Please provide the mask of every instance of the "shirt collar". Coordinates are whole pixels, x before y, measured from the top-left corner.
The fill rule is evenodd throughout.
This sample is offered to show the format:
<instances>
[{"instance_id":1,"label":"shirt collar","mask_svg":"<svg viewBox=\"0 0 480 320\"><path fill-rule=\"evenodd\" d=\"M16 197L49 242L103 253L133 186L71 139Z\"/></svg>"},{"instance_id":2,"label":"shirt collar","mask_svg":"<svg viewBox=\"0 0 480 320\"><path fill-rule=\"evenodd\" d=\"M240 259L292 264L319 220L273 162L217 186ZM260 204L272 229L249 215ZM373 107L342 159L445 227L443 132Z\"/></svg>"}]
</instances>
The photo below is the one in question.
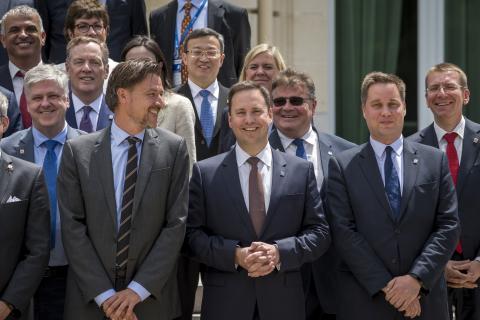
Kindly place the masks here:
<instances>
[{"instance_id":1,"label":"shirt collar","mask_svg":"<svg viewBox=\"0 0 480 320\"><path fill-rule=\"evenodd\" d=\"M316 135L311 125L309 129L303 136L299 138L302 139L306 142L311 145L315 145L316 141ZM295 139L294 138L290 138L285 135L277 128L277 132L279 135L281 141L284 146L284 149L286 149L292 144Z\"/></svg>"},{"instance_id":2,"label":"shirt collar","mask_svg":"<svg viewBox=\"0 0 480 320\"><path fill-rule=\"evenodd\" d=\"M186 0L178 0L178 12L180 12L184 10L184 6L186 2ZM192 6L198 9L203 1L203 0L191 0ZM208 2L208 0L206 4L207 6Z\"/></svg>"},{"instance_id":3,"label":"shirt collar","mask_svg":"<svg viewBox=\"0 0 480 320\"><path fill-rule=\"evenodd\" d=\"M219 95L219 87L218 82L215 78L215 81L206 88L205 89L200 87L188 78L188 82L192 95L193 98L196 98L201 90L208 90L212 96L216 99L218 99Z\"/></svg>"},{"instance_id":4,"label":"shirt collar","mask_svg":"<svg viewBox=\"0 0 480 320\"><path fill-rule=\"evenodd\" d=\"M14 77L15 78L18 71L22 71L25 75L26 71L22 70L19 68L9 60L8 66L9 68L10 75L13 81ZM42 63L42 61L40 61L38 65L41 65Z\"/></svg>"},{"instance_id":5,"label":"shirt collar","mask_svg":"<svg viewBox=\"0 0 480 320\"><path fill-rule=\"evenodd\" d=\"M375 153L377 157L377 158L382 159L380 158L384 157L384 152L387 145L375 140L370 136L370 142ZM399 135L401 136L391 144L390 145L395 153L397 154L395 155L401 155L403 151L403 135Z\"/></svg>"},{"instance_id":6,"label":"shirt collar","mask_svg":"<svg viewBox=\"0 0 480 320\"><path fill-rule=\"evenodd\" d=\"M272 164L272 154L270 146L268 142L266 145L256 156L260 161L268 167L270 168ZM235 148L236 158L238 167L242 166L251 156L240 147L237 142Z\"/></svg>"},{"instance_id":7,"label":"shirt collar","mask_svg":"<svg viewBox=\"0 0 480 320\"><path fill-rule=\"evenodd\" d=\"M32 131L34 142L35 147L37 147L37 148L42 145L45 141L50 140L54 140L58 142L58 143L62 145L65 143L67 136L67 126L66 121L63 128L54 138L49 138L42 134L38 129L33 126L32 127Z\"/></svg>"},{"instance_id":8,"label":"shirt collar","mask_svg":"<svg viewBox=\"0 0 480 320\"><path fill-rule=\"evenodd\" d=\"M112 122L111 128L111 132L112 142L114 146L118 146L125 141L125 139L131 136L131 135L126 132L117 125L116 126L115 118ZM133 136L141 140L143 143L143 139L145 134L145 130L144 130L139 133Z\"/></svg>"},{"instance_id":9,"label":"shirt collar","mask_svg":"<svg viewBox=\"0 0 480 320\"><path fill-rule=\"evenodd\" d=\"M462 114L462 116L460 121L457 125L452 131L452 132L456 132L458 136L463 140L465 128L465 119ZM439 143L442 140L444 135L448 132L443 129L435 122L434 123L434 129Z\"/></svg>"},{"instance_id":10,"label":"shirt collar","mask_svg":"<svg viewBox=\"0 0 480 320\"><path fill-rule=\"evenodd\" d=\"M72 97L72 101L75 113L82 111L83 107L87 105L91 107L97 114L99 114L103 99L104 95L100 94L94 101L89 104L86 104L81 101L72 91L71 95Z\"/></svg>"}]
</instances>

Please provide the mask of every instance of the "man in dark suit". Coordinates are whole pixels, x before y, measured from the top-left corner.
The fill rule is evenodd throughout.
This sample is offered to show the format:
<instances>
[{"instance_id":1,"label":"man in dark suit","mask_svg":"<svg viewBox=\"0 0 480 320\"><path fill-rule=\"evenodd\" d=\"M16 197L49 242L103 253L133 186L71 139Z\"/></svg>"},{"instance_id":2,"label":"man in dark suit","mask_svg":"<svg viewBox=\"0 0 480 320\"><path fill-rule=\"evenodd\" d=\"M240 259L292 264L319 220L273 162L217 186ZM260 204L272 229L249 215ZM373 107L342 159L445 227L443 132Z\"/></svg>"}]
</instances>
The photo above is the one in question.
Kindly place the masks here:
<instances>
[{"instance_id":1,"label":"man in dark suit","mask_svg":"<svg viewBox=\"0 0 480 320\"><path fill-rule=\"evenodd\" d=\"M104 83L109 74L108 63L108 49L105 43L93 38L81 36L72 39L67 46L67 58L65 66L70 82L71 91L70 94L70 107L67 111L66 115L66 119L69 125L74 128L79 128L84 131L90 133L104 128L110 125L113 118L113 114L106 104L105 97L103 93Z\"/></svg>"},{"instance_id":2,"label":"man in dark suit","mask_svg":"<svg viewBox=\"0 0 480 320\"><path fill-rule=\"evenodd\" d=\"M313 261L326 251L330 244L329 228L324 216L322 203L317 188L313 165L309 162L273 149L268 144L268 131L272 116L269 93L264 87L249 82L242 82L233 86L229 94L229 124L235 135L237 143L234 149L226 153L198 162L194 165L190 188L190 200L186 240L191 256L206 265L201 274L204 285L204 296L202 304L202 319L242 319L305 319L305 305L300 268L305 263Z\"/></svg>"},{"instance_id":3,"label":"man in dark suit","mask_svg":"<svg viewBox=\"0 0 480 320\"><path fill-rule=\"evenodd\" d=\"M161 81L161 66L153 62L133 60L119 64L112 74L107 91L107 102L115 116L111 126L101 131L79 137L65 143L58 179L59 203L65 249L69 263L65 311L65 319L166 319L172 319L180 314L180 308L176 280L176 263L184 237L187 208L189 164L186 142L178 136L156 127L158 113L163 105L163 87Z\"/></svg>"},{"instance_id":4,"label":"man in dark suit","mask_svg":"<svg viewBox=\"0 0 480 320\"><path fill-rule=\"evenodd\" d=\"M405 83L395 75L373 72L364 77L361 97L363 114L370 132L369 142L336 155L329 163L329 176L327 182L327 196L328 216L332 232L333 244L341 259L337 275L339 292L337 319L358 319L379 320L409 318L448 320L447 293L443 270L455 247L460 233L455 192L445 155L439 150L403 139L402 132L406 112L405 97Z\"/></svg>"},{"instance_id":5,"label":"man in dark suit","mask_svg":"<svg viewBox=\"0 0 480 320\"><path fill-rule=\"evenodd\" d=\"M227 122L227 102L228 90L217 81L218 72L224 60L223 46L223 37L214 30L207 28L193 30L184 42L186 51L182 55L183 60L188 69L188 82L177 89L177 93L185 96L191 101L194 108L196 118L195 125L195 141L197 161L214 156L224 151L229 147L225 144L230 141L232 134ZM182 305L182 319L186 320L191 318L199 276L200 265L186 257L181 257L179 262L178 279Z\"/></svg>"},{"instance_id":6,"label":"man in dark suit","mask_svg":"<svg viewBox=\"0 0 480 320\"><path fill-rule=\"evenodd\" d=\"M2 136L6 137L22 129L22 121L21 116L14 93L1 86L0 87L0 92L7 98L8 102L8 107L7 116L9 119L9 125L6 131Z\"/></svg>"},{"instance_id":7,"label":"man in dark suit","mask_svg":"<svg viewBox=\"0 0 480 320\"><path fill-rule=\"evenodd\" d=\"M25 77L25 89L29 111L32 117L32 127L16 133L0 142L2 150L11 155L44 167L50 200L51 245L50 250L50 258L47 269L34 298L34 309L35 319L63 320L63 310L65 299L66 276L68 268L68 264L61 239L60 215L57 209L55 186L58 166L65 141L76 137L83 133L68 126L65 120L65 113L68 107L68 80L65 74L52 65L40 65L28 71ZM50 158L49 147L51 143L54 157ZM53 158L54 170L49 171L48 165L52 163Z\"/></svg>"},{"instance_id":8,"label":"man in dark suit","mask_svg":"<svg viewBox=\"0 0 480 320\"><path fill-rule=\"evenodd\" d=\"M41 280L48 262L50 224L49 223L49 209L48 196L44 178L41 168L25 161L8 155L0 147L0 260L0 319L28 319L28 306ZM7 98L0 93L0 137L6 130L8 126L7 109Z\"/></svg>"},{"instance_id":9,"label":"man in dark suit","mask_svg":"<svg viewBox=\"0 0 480 320\"><path fill-rule=\"evenodd\" d=\"M29 128L31 124L31 119L27 109L26 100L23 91L23 77L27 71L41 63L41 51L45 41L45 34L40 16L36 10L26 5L21 5L10 10L4 15L1 28L1 41L8 54L9 61L7 64L0 66L0 85L15 93L16 100L20 110L23 128Z\"/></svg>"},{"instance_id":10,"label":"man in dark suit","mask_svg":"<svg viewBox=\"0 0 480 320\"><path fill-rule=\"evenodd\" d=\"M468 88L467 77L462 69L452 63L442 63L430 68L425 79L426 89L425 95L427 104L434 116L434 122L426 128L412 136L409 139L446 151L452 176L456 186L458 205L458 211L461 224L461 235L460 240L451 259L447 264L445 270L445 275L449 289L449 303L452 320L453 318L453 305L455 308L456 320L469 320L480 319L480 291L476 285L480 276L480 218L478 214L480 210L477 189L480 184L480 172L474 169L479 160L480 124L473 122L462 115L463 108L469 101L470 93Z\"/></svg>"},{"instance_id":11,"label":"man in dark suit","mask_svg":"<svg viewBox=\"0 0 480 320\"><path fill-rule=\"evenodd\" d=\"M218 79L223 86L230 87L236 83L243 67L244 58L250 48L250 43L251 31L247 12L244 8L240 8L222 0L193 0L189 1L175 0L151 12L150 17L150 35L156 40L166 57L168 65L175 77L176 71L181 72L175 69L181 67L181 57L182 53L179 47L186 42L179 41L185 39L181 34L181 23L184 19L185 13L185 4L191 6L190 12L191 20L195 20L195 22L190 30L208 27L223 35L225 46L224 51L225 55L225 59L222 67L219 72ZM178 81L172 82L176 85L181 84L179 77ZM201 10L196 20L195 17L200 9ZM179 40L175 42L175 34Z\"/></svg>"},{"instance_id":12,"label":"man in dark suit","mask_svg":"<svg viewBox=\"0 0 480 320\"><path fill-rule=\"evenodd\" d=\"M107 27L109 35L107 41L110 52L111 58L116 61L120 61L120 55L125 45L134 35L147 34L146 13L145 4L144 0L100 0L98 2L106 6L109 18L109 25L107 22ZM66 49L67 43L64 32L65 18L68 8L74 0L52 0L44 1L38 0L37 8L44 21L45 28L47 35L45 50L48 62L59 64L64 62L66 58Z\"/></svg>"},{"instance_id":13,"label":"man in dark suit","mask_svg":"<svg viewBox=\"0 0 480 320\"><path fill-rule=\"evenodd\" d=\"M275 149L309 160L313 164L318 187L324 205L326 200L326 191L325 182L328 176L328 162L331 157L340 152L356 145L336 136L317 131L313 124L313 118L315 113L317 102L315 95L315 85L312 78L307 74L288 68L280 73L272 83L273 118L274 128L269 136L270 145ZM305 264L302 269L306 299L306 319L335 319L337 307L337 284L335 280L335 267L338 262L338 258L332 246L326 254L312 264Z\"/></svg>"}]
</instances>

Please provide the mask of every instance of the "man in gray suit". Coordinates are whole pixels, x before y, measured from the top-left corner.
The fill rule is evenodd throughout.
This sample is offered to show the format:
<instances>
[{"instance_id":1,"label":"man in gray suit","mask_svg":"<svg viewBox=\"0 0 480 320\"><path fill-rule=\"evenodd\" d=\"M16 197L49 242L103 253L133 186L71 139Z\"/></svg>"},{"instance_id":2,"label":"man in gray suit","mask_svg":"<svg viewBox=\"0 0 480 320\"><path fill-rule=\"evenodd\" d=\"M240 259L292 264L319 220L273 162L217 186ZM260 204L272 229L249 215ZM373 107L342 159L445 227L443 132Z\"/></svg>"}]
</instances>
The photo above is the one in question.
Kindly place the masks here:
<instances>
[{"instance_id":1,"label":"man in gray suit","mask_svg":"<svg viewBox=\"0 0 480 320\"><path fill-rule=\"evenodd\" d=\"M50 211L51 235L50 258L48 266L38 290L35 295L34 303L35 319L63 320L63 310L65 298L66 277L68 268L68 264L61 239L60 216L57 209L55 185L59 162L65 140L77 137L81 132L68 126L65 120L65 113L68 107L68 79L64 72L51 65L42 64L28 71L25 77L25 89L29 112L32 118L32 127L18 132L1 141L2 150L11 155L44 167L50 200ZM49 171L49 164L53 164L53 170ZM48 149L51 144L53 149Z\"/></svg>"},{"instance_id":2,"label":"man in gray suit","mask_svg":"<svg viewBox=\"0 0 480 320\"><path fill-rule=\"evenodd\" d=\"M315 93L315 85L312 78L307 74L288 68L279 74L272 84L273 118L274 127L269 137L269 141L272 147L279 150L310 161L314 167L317 184L324 206L326 202L326 189L325 182L328 176L328 165L329 159L338 153L356 145L339 137L319 131L313 126L313 120L317 104ZM338 262L338 257L332 246L321 258L311 264L305 264L302 269L306 299L306 320L320 319L325 320L335 318L337 307L337 284L335 280L335 267Z\"/></svg>"},{"instance_id":3,"label":"man in gray suit","mask_svg":"<svg viewBox=\"0 0 480 320\"><path fill-rule=\"evenodd\" d=\"M163 105L163 88L161 80L161 66L153 62L133 60L119 64L112 73L107 92L107 103L115 115L111 126L97 132L79 137L65 144L58 179L59 200L64 244L70 266L67 282L65 313L66 319L129 319L172 319L180 313L176 280L176 263L183 240L187 210L187 194L189 166L186 144L182 138L162 129L155 129L158 113Z\"/></svg>"},{"instance_id":4,"label":"man in gray suit","mask_svg":"<svg viewBox=\"0 0 480 320\"><path fill-rule=\"evenodd\" d=\"M447 320L448 316L446 283L442 272L455 248L459 235L459 226L456 197L445 154L431 147L404 140L402 134L404 119L406 113L405 96L405 83L395 75L373 72L366 76L362 85L362 109L370 134L369 142L336 155L329 163L329 176L327 182L327 195L328 217L332 229L333 243L342 261L337 269L340 307L337 314L338 320L362 319L375 320L398 319L405 317L424 319Z\"/></svg>"},{"instance_id":5,"label":"man in gray suit","mask_svg":"<svg viewBox=\"0 0 480 320\"><path fill-rule=\"evenodd\" d=\"M20 159L8 155L0 148L0 262L0 320L17 318L28 319L28 305L41 280L48 262L50 225L49 220L49 206L48 195L43 174L40 167ZM0 137L6 130L8 126L7 109L7 98L0 92Z\"/></svg>"}]
</instances>

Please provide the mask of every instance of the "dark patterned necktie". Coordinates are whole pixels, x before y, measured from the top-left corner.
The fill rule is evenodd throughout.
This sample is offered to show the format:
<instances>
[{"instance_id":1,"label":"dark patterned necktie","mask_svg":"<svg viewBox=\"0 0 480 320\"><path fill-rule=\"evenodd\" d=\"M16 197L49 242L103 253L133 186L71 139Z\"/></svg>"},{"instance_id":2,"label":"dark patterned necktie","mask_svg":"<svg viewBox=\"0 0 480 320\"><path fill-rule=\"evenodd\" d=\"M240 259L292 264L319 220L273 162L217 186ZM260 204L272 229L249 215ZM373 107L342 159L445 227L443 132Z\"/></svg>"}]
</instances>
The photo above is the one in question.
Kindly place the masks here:
<instances>
[{"instance_id":1,"label":"dark patterned necktie","mask_svg":"<svg viewBox=\"0 0 480 320\"><path fill-rule=\"evenodd\" d=\"M136 143L141 141L139 138L133 137L128 137L127 139L130 145L128 151L128 158L125 173L124 187L122 196L121 213L120 224L118 230L116 262L117 269L125 269L128 259L129 243L132 219L132 214L136 181L137 179L137 163L138 157Z\"/></svg>"},{"instance_id":2,"label":"dark patterned necktie","mask_svg":"<svg viewBox=\"0 0 480 320\"><path fill-rule=\"evenodd\" d=\"M257 164L260 160L255 157L250 157L247 161L251 166L249 177L249 212L253 226L258 237L260 235L266 216L265 202L263 185L262 178L258 170Z\"/></svg>"},{"instance_id":3,"label":"dark patterned necktie","mask_svg":"<svg viewBox=\"0 0 480 320\"><path fill-rule=\"evenodd\" d=\"M399 177L396 169L393 163L392 158L392 152L393 150L391 146L387 146L385 149L386 156L384 165L385 183L385 191L391 207L395 219L399 218L400 211L401 195Z\"/></svg>"},{"instance_id":4,"label":"dark patterned necktie","mask_svg":"<svg viewBox=\"0 0 480 320\"><path fill-rule=\"evenodd\" d=\"M89 115L92 110L93 109L89 106L85 106L81 109L83 109L83 114L80 123L79 129L88 133L94 132L93 131L93 126L90 118Z\"/></svg>"},{"instance_id":5,"label":"dark patterned necktie","mask_svg":"<svg viewBox=\"0 0 480 320\"><path fill-rule=\"evenodd\" d=\"M191 12L192 4L190 0L185 1L184 10L184 17L182 21L181 28L180 39L186 30L191 20ZM185 84L188 78L188 73L187 68L184 63L182 58L181 70L181 74L182 84ZM180 52L183 52L184 48L183 42L180 48ZM191 33L191 31L192 27L190 31Z\"/></svg>"}]
</instances>

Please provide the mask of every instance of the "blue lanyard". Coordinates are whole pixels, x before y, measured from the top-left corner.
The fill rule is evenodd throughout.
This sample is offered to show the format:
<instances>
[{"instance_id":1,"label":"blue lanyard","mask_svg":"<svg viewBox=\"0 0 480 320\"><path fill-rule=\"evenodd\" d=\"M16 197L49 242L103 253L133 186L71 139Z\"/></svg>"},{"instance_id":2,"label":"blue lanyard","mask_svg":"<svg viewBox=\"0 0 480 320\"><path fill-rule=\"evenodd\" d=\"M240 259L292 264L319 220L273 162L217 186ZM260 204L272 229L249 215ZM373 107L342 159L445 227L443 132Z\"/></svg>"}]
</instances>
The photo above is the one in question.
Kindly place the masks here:
<instances>
[{"instance_id":1,"label":"blue lanyard","mask_svg":"<svg viewBox=\"0 0 480 320\"><path fill-rule=\"evenodd\" d=\"M180 41L178 41L178 31L176 27L175 30L175 35L174 39L175 43L174 45L175 49L174 53L175 57L179 57L179 48L181 44L183 44L184 41L187 36L191 30L194 24L198 18L205 5L207 1L208 0L203 0L195 15L192 18L190 22L181 36Z\"/></svg>"}]
</instances>

